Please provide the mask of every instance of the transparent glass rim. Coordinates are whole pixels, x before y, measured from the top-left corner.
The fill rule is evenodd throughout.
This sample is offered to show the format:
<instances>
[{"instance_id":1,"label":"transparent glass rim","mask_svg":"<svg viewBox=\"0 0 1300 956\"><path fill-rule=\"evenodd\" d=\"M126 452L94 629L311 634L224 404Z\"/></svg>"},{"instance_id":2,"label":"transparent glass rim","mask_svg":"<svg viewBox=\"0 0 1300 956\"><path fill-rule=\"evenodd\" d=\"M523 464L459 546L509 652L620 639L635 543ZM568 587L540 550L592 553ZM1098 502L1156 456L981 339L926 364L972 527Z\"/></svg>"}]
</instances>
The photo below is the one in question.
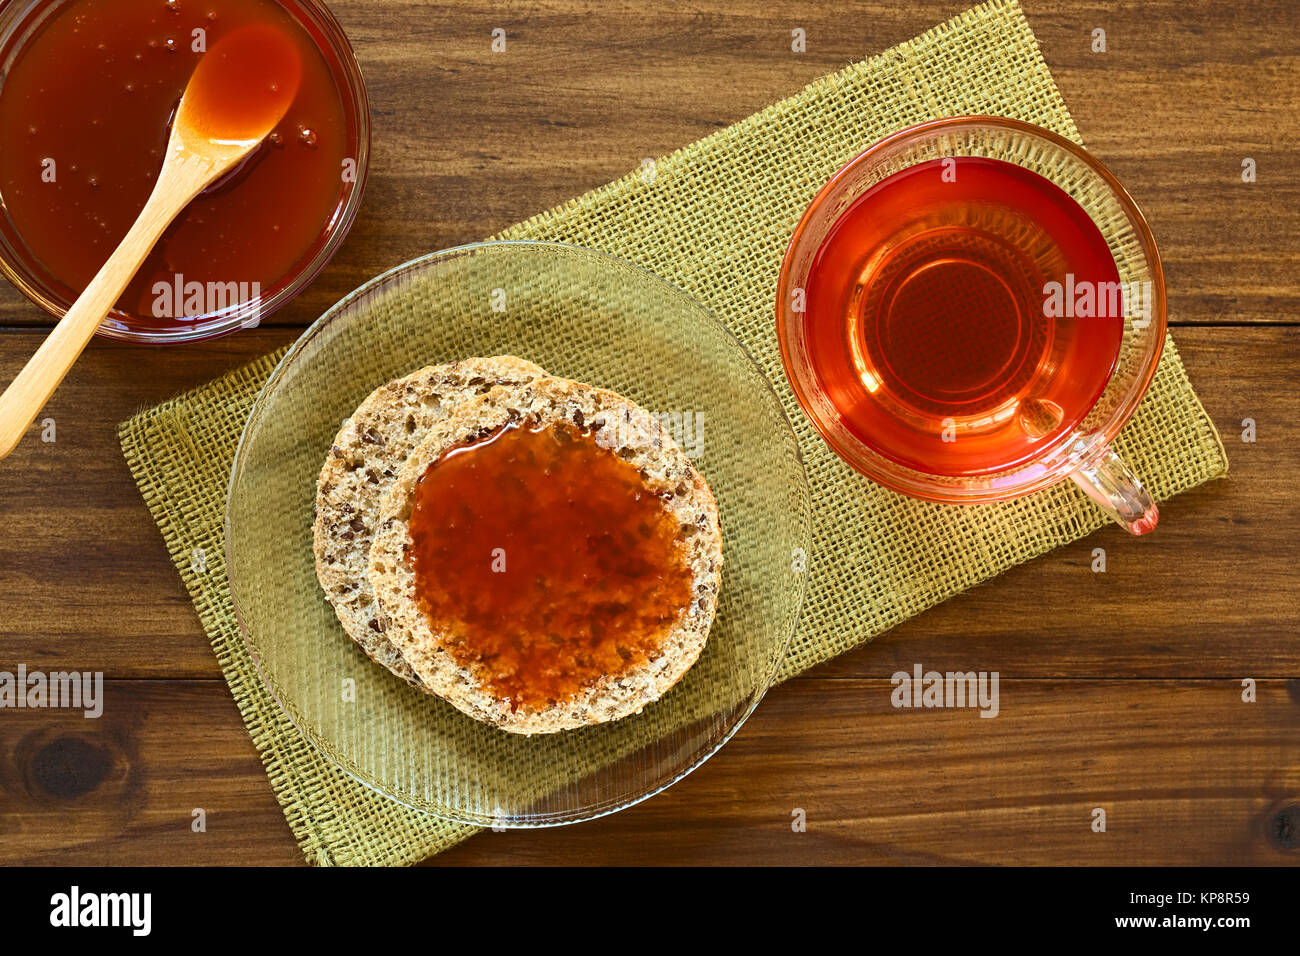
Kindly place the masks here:
<instances>
[{"instance_id":1,"label":"transparent glass rim","mask_svg":"<svg viewBox=\"0 0 1300 956\"><path fill-rule=\"evenodd\" d=\"M755 370L790 436L807 502L808 496L806 465L797 436L774 387L746 347L707 306L672 282L631 262L611 254L571 244L533 240L487 240L443 249L405 262L369 280L337 302L301 334L277 364L258 393L237 444L228 481L223 516L224 553L228 588L241 639L266 689L298 732L326 759L362 785L409 808L460 824L509 829L540 829L590 821L631 807L668 789L703 765L739 731L772 687L803 614L810 574L800 575L795 610L768 672L726 732L648 790L615 795L577 810L530 814L527 818L487 816L402 798L323 740L281 690L264 667L244 620L236 577L236 563L233 551L231 504L243 470L250 438L267 412L267 401L299 357L332 323L341 319L355 302L404 275L431 265L494 248L550 249L596 257L655 281L693 304L740 351ZM800 536L806 553L812 552L812 509L806 508Z\"/></svg>"},{"instance_id":2,"label":"transparent glass rim","mask_svg":"<svg viewBox=\"0 0 1300 956\"><path fill-rule=\"evenodd\" d=\"M280 288L253 307L245 303L199 321L170 329L122 328L102 323L95 335L105 338L141 344L170 345L209 340L255 325L299 295L323 271L345 241L358 214L368 178L371 137L371 121L368 95L362 70L343 28L321 0L288 0L291 6L313 20L343 70L345 106L352 110L356 123L356 179L343 203L333 207L330 221L322 225L330 233L313 256L282 277ZM52 290L22 262L5 234L7 223L0 231L0 272L25 296L57 319L62 318L72 303ZM0 49L8 43L13 33L24 26L35 12L43 19L64 0L0 0ZM0 195L0 214L3 214L3 199ZM4 71L0 63L0 78Z\"/></svg>"},{"instance_id":3,"label":"transparent glass rim","mask_svg":"<svg viewBox=\"0 0 1300 956\"><path fill-rule=\"evenodd\" d=\"M1127 189L1107 167L1078 144L1046 128L1007 117L987 115L962 115L917 123L881 139L848 161L816 194L796 226L783 259L777 283L776 330L784 373L806 418L835 453L857 471L889 489L923 500L955 504L975 504L1016 499L1051 486L1100 457L1130 418L1145 395L1160 363L1167 327L1167 305L1164 273L1158 248L1147 219ZM1038 139L1066 153L1089 168L1103 182L1132 225L1151 276L1153 307L1141 372L1120 397L1108 419L1088 436L1086 449L1045 466L1036 459L1004 471L981 476L988 486L970 487L902 466L879 455L867 455L843 442L832 423L823 421L810 397L817 385L802 379L793 355L792 330L800 320L788 307L795 260L807 253L807 235L819 211L847 192L852 175L892 149L946 134L986 127Z\"/></svg>"}]
</instances>

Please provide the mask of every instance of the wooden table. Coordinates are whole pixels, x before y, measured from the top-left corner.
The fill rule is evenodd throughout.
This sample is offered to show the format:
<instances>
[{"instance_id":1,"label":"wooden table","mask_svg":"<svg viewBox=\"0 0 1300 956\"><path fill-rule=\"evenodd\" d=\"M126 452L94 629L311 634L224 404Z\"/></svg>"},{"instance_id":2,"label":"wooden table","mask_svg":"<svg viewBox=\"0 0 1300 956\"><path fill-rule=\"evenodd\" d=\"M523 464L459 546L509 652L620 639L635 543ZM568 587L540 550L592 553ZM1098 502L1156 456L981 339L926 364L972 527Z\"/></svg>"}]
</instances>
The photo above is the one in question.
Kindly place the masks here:
<instances>
[{"instance_id":1,"label":"wooden table","mask_svg":"<svg viewBox=\"0 0 1300 956\"><path fill-rule=\"evenodd\" d=\"M714 760L661 796L601 821L543 832L483 833L437 859L441 863L1297 863L1300 859L1300 645L1297 634L1298 313L1300 6L1289 0L1252 3L1025 0L1026 12L1086 143L1127 184L1148 215L1165 254L1176 339L1191 378L1228 447L1232 476L1173 499L1147 541L1111 528L1006 574L773 691L738 735ZM115 425L132 413L286 342L340 296L377 273L421 253L483 237L745 116L825 73L902 41L965 9L964 0L830 4L705 0L682 6L555 1L486 14L467 4L342 0L333 4L367 73L375 122L372 175L363 211L342 253L310 290L261 329L203 345L167 350L94 344L49 406L58 441L27 440L0 469L0 668L103 670L108 704L99 721L52 710L0 712L0 862L282 864L302 862L207 642L117 448ZM890 674L919 662L930 669L1000 671L1001 716L981 721L971 710L899 711L890 707ZM7 381L40 342L49 318L6 285L0 292L0 381ZM489 52L493 28L507 30L507 54ZM191 834L191 810L207 810L207 833ZM807 53L791 53L792 28L806 30ZM1245 157L1257 162L1257 183L1241 182ZM1094 548L1106 549L1107 572L1092 571ZM1107 52L1091 52L1096 27L1106 30ZM1091 828L1095 807L1107 811L1106 833ZM807 812L807 832L791 830L796 807ZM1255 702L1242 701L1245 678L1257 681ZM1242 442L1245 418L1255 420L1256 441Z\"/></svg>"}]
</instances>

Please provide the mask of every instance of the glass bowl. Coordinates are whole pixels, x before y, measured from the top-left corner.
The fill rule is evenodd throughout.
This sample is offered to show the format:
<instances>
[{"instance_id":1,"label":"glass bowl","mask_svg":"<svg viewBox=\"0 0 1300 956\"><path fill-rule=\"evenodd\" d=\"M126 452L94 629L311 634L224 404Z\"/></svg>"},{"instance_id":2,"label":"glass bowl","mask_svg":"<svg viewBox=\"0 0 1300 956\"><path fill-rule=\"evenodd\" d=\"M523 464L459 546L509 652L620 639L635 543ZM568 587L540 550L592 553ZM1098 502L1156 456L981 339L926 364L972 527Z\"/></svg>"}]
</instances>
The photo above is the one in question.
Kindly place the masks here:
<instances>
[{"instance_id":1,"label":"glass bowl","mask_svg":"<svg viewBox=\"0 0 1300 956\"><path fill-rule=\"evenodd\" d=\"M1080 146L1051 131L1013 119L990 116L958 116L921 123L887 137L855 157L820 190L795 228L780 271L776 307L776 329L785 371L799 403L828 445L851 466L887 488L922 499L955 504L1001 501L1029 494L1068 478L1075 479L1098 504L1129 529L1141 534L1154 524L1155 506L1139 483L1108 447L1137 407L1155 373L1165 340L1166 306L1164 275L1154 237L1139 207L1113 174ZM1077 426L1037 452L1033 459L999 471L958 478L927 473L886 458L851 431L820 382L810 357L805 316L813 310L798 308L796 292L804 289L820 248L840 216L877 183L902 170L928 161L967 156L991 158L1019 165L1054 183L1080 205L1103 235L1116 264L1120 282L1147 290L1144 306L1125 295L1123 336L1116 365L1101 395Z\"/></svg>"},{"instance_id":2,"label":"glass bowl","mask_svg":"<svg viewBox=\"0 0 1300 956\"><path fill-rule=\"evenodd\" d=\"M364 80L352 49L339 23L320 0L273 0L314 40L341 95L345 119L346 156L355 160L355 176L340 178L339 196L322 224L319 237L278 280L261 290L260 299L217 309L172 325L140 318L114 309L101 324L96 334L109 338L152 344L173 344L214 338L257 323L295 297L319 275L342 245L358 213L368 173L371 128L369 104ZM0 270L26 297L58 318L63 316L78 294L52 275L26 246L4 207L4 197L0 194ZM45 23L70 0L12 0L0 3L0 82ZM224 188L220 181L210 189Z\"/></svg>"},{"instance_id":3,"label":"glass bowl","mask_svg":"<svg viewBox=\"0 0 1300 956\"><path fill-rule=\"evenodd\" d=\"M759 703L782 661L803 601L810 530L808 489L796 438L772 387L742 346L704 306L669 283L618 258L572 246L530 242L491 242L449 249L405 264L356 290L306 331L270 376L247 422L232 469L225 517L229 586L244 638L268 688L306 739L350 775L397 801L448 819L484 826L534 827L586 820L632 805L682 778L720 748ZM507 353L534 361L552 373L614 390L663 417L716 495L724 540L723 580L716 619L701 658L669 693L631 718L556 734L523 737L480 723L374 665L344 633L316 580L311 544L316 478L339 425L373 388L427 364ZM341 688L355 680L355 702L345 700Z\"/></svg>"}]
</instances>

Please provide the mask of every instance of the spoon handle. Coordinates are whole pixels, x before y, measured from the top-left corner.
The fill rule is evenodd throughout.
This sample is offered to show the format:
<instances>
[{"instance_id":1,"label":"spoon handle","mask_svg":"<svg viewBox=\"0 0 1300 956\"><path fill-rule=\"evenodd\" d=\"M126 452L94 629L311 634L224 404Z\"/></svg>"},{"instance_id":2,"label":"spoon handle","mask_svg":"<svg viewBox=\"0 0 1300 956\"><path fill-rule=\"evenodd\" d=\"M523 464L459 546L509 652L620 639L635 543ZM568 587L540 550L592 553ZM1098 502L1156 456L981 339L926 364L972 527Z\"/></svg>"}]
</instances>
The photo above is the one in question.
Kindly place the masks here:
<instances>
[{"instance_id":1,"label":"spoon handle","mask_svg":"<svg viewBox=\"0 0 1300 956\"><path fill-rule=\"evenodd\" d=\"M212 180L216 164L206 158L182 154L165 163L148 201L125 237L61 320L0 397L0 460L11 452L69 370L165 230L187 203Z\"/></svg>"}]
</instances>

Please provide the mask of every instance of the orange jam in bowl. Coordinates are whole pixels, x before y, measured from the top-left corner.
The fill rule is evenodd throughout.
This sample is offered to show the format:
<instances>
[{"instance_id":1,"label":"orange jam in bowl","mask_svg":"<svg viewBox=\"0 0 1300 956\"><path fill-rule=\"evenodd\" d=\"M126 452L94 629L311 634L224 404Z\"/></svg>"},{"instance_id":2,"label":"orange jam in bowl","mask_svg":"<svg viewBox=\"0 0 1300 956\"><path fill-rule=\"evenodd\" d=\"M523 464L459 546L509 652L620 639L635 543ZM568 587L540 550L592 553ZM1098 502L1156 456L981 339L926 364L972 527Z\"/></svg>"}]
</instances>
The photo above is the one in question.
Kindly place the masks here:
<instances>
[{"instance_id":1,"label":"orange jam in bowl","mask_svg":"<svg viewBox=\"0 0 1300 956\"><path fill-rule=\"evenodd\" d=\"M100 334L128 340L167 343L209 338L255 324L297 294L320 272L341 244L359 208L368 164L369 113L364 84L350 46L332 15L317 0L16 0L0 8L0 259L0 268L30 299L58 316L65 312L124 236L147 200L162 164L174 111L198 62L223 37L246 26L276 30L292 44L301 62L301 86L280 124L242 164L191 202L167 230L100 328Z\"/></svg>"}]
</instances>

